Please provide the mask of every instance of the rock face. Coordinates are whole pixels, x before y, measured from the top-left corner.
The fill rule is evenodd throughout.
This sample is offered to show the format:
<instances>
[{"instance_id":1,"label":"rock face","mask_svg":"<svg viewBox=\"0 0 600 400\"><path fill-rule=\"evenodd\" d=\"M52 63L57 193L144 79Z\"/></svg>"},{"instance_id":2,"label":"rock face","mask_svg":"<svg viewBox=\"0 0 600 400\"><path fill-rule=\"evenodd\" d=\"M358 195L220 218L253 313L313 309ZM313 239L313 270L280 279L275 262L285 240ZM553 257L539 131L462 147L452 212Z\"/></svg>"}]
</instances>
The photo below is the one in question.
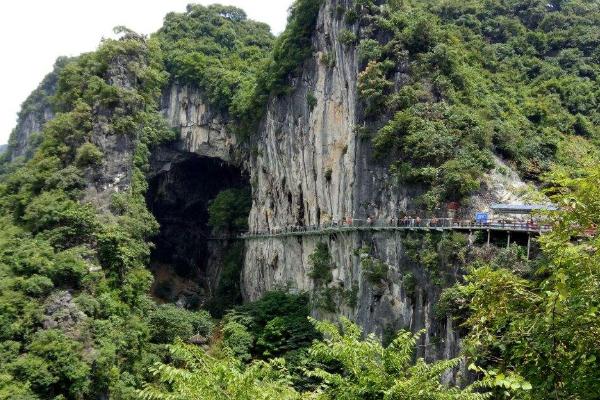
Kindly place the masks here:
<instances>
[{"instance_id":1,"label":"rock face","mask_svg":"<svg viewBox=\"0 0 600 400\"><path fill-rule=\"evenodd\" d=\"M51 329L58 328L72 336L77 336L77 331L78 327L86 318L86 316L73 301L71 293L67 291L58 291L49 296L44 305L44 313L42 322L44 329Z\"/></svg>"},{"instance_id":2,"label":"rock face","mask_svg":"<svg viewBox=\"0 0 600 400\"><path fill-rule=\"evenodd\" d=\"M179 131L179 140L174 144L174 149L183 153L193 153L207 157L218 158L229 163L238 163L242 160L235 136L228 132L222 117L219 113L211 109L203 99L201 91L192 87L173 84L164 91L161 103L163 113L171 126Z\"/></svg>"},{"instance_id":3,"label":"rock face","mask_svg":"<svg viewBox=\"0 0 600 400\"><path fill-rule=\"evenodd\" d=\"M16 127L10 135L7 152L8 160L13 161L20 157L27 159L31 157L38 144L38 133L42 130L43 126L55 116L49 98L55 93L58 81L59 73L68 60L65 58L59 58L55 63L53 71L46 76L40 84L37 89L32 92L22 105L19 113Z\"/></svg>"},{"instance_id":4,"label":"rock face","mask_svg":"<svg viewBox=\"0 0 600 400\"><path fill-rule=\"evenodd\" d=\"M316 54L304 64L302 76L293 83L294 91L290 96L272 99L256 142L258 156L252 160L251 170L254 193L254 202L250 217L250 228L261 231L295 225L313 225L333 220L377 218L385 221L400 210L410 211L419 188L394 186L384 167L373 161L369 140L362 139L356 132L360 122L360 111L357 99L358 64L355 50L343 45L339 39L340 32L346 28L343 21L334 17L337 5L350 6L344 1L326 1L320 12L313 42ZM452 324L434 324L432 307L441 289L425 279L422 269L407 260L401 239L394 234L346 233L329 237L319 237L254 239L247 242L245 265L242 278L244 295L247 300L254 300L269 290L288 285L301 290L316 291L308 273L310 269L309 257L320 240L327 242L335 266L333 286L348 290L358 284L358 300L355 307L337 303L340 313L360 323L366 331L383 335L385 330L395 328L427 329L425 340L425 355L432 358L456 355L458 348ZM384 287L373 287L364 277L355 250L366 245L371 247L373 255L390 266L389 278ZM417 285L409 297L402 278L409 273L417 279ZM335 56L335 67L330 67L319 61L324 53ZM311 94L317 101L312 108L307 99Z\"/></svg>"},{"instance_id":5,"label":"rock face","mask_svg":"<svg viewBox=\"0 0 600 400\"><path fill-rule=\"evenodd\" d=\"M369 139L362 138L356 131L362 124L362 113L357 96L357 79L359 68L355 47L343 45L338 37L348 27L334 12L340 5L349 10L352 1L342 0L327 0L321 8L313 40L314 55L304 63L301 75L292 82L293 90L290 95L272 98L254 144L257 156L250 161L251 181L253 185L253 205L249 220L250 230L265 231L296 225L315 225L348 218L364 220L368 217L385 222L402 211L410 215L418 210L415 200L422 190L417 186L402 186L394 184L384 164L374 159ZM422 342L422 356L431 359L454 357L459 353L459 338L450 318L434 316L435 305L443 288L423 268L408 257L404 238L402 233L367 233L363 232L314 237L263 238L247 240L242 282L244 298L249 301L258 299L267 291L284 287L311 292L314 299L324 295L323 288L317 288L309 274L311 267L309 258L319 242L327 242L334 267L333 280L328 289L330 297L333 289L336 312L358 322L366 332L374 332L383 338L387 331L398 329L425 330ZM499 200L514 188L523 186L517 177L507 173L505 180L500 182L492 175L488 187L472 200L474 206ZM368 245L372 256L389 266L388 278L379 284L370 283L362 270L356 250ZM357 301L353 306L339 294L356 291ZM450 282L462 273L449 267L443 272ZM325 53L336 60L332 68L321 61ZM316 308L313 314L327 317L329 313Z\"/></svg>"},{"instance_id":6,"label":"rock face","mask_svg":"<svg viewBox=\"0 0 600 400\"><path fill-rule=\"evenodd\" d=\"M162 102L163 112L172 126L180 131L180 139L170 147L156 150L152 170L159 171L170 168L173 160L191 153L204 157L216 157L228 163L240 166L249 173L253 192L253 204L249 219L250 230L262 231L294 226L316 225L345 218L386 220L400 211L411 213L417 209L414 200L420 193L419 186L400 186L393 184L385 165L374 160L369 139L362 138L357 132L362 116L357 94L357 76L359 71L356 50L341 43L339 36L347 26L336 14L337 6L350 7L350 0L327 0L321 8L313 40L314 55L304 63L301 75L293 79L290 94L271 99L259 129L250 145L254 150L244 156L234 136L227 132L225 121L204 103L200 90L174 84L165 91ZM311 292L314 299L322 295L309 276L310 266L309 258L319 242L327 242L334 267L331 287L334 291L335 312L357 321L366 331L385 336L387 331L401 328L426 331L422 343L422 355L431 360L456 356L459 350L458 334L450 318L434 318L434 307L442 288L423 268L407 256L405 239L401 233L362 233L338 234L326 237L298 237L251 239L246 241L245 261L241 279L243 295L247 301L258 299L267 291L279 288ZM370 283L363 273L356 250L367 245L372 256L389 266L388 279L378 284ZM488 189L472 201L476 205L504 196L510 182L519 180L506 174L506 182L498 183L491 177ZM450 281L462 273L449 267L444 272ZM339 293L353 293L357 304L350 304ZM335 316L315 307L314 315L325 317ZM324 56L336 59L333 67L321 62Z\"/></svg>"}]
</instances>

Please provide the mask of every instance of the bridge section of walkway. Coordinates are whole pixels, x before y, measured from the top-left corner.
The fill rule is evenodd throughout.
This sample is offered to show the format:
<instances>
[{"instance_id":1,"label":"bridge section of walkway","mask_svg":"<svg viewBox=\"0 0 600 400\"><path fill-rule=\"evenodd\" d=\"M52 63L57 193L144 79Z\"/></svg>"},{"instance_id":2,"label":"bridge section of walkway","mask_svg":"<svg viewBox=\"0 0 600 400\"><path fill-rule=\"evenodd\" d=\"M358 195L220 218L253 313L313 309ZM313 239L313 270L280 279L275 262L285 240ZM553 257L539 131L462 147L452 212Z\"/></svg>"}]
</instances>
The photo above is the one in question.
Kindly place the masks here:
<instances>
[{"instance_id":1,"label":"bridge section of walkway","mask_svg":"<svg viewBox=\"0 0 600 400\"><path fill-rule=\"evenodd\" d=\"M244 232L236 237L246 240L268 238L298 236L317 236L348 232L371 231L375 232L384 231L488 231L517 232L531 234L540 234L551 230L550 225L533 223L509 222L498 222L478 223L470 221L460 221L443 219L428 219L426 220L401 220L396 223L382 223L362 221L353 221L352 223L319 225L315 226L292 226L281 229L273 229L269 231L251 232Z\"/></svg>"}]
</instances>

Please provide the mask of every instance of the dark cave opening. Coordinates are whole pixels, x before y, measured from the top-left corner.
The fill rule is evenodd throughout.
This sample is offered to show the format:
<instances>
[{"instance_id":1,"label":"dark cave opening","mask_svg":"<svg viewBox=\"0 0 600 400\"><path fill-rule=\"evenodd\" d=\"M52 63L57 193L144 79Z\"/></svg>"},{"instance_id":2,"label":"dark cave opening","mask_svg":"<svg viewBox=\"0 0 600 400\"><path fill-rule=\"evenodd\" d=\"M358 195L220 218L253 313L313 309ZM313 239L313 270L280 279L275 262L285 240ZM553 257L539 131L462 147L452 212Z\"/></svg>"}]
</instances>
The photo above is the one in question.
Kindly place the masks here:
<instances>
[{"instance_id":1,"label":"dark cave opening","mask_svg":"<svg viewBox=\"0 0 600 400\"><path fill-rule=\"evenodd\" d=\"M153 240L155 246L151 255L151 268L155 277L152 292L158 302L175 302L189 308L197 307L209 299L219 277L221 268L219 259L225 256L229 244L210 241L211 229L209 222L209 204L221 192L228 189L249 189L249 179L240 169L215 158L203 157L190 153L165 165L160 172L149 179L149 186L146 199L148 207L160 224L160 230Z\"/></svg>"}]
</instances>

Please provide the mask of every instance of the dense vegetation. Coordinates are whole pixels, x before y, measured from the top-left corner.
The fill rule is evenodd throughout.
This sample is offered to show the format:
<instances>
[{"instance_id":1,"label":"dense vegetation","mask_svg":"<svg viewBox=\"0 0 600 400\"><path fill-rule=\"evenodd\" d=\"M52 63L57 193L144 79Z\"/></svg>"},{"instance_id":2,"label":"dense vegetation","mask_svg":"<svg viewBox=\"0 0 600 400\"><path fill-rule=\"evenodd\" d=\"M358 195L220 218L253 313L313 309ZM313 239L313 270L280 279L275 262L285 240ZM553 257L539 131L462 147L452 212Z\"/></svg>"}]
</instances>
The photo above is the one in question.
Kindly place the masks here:
<instances>
[{"instance_id":1,"label":"dense vegetation","mask_svg":"<svg viewBox=\"0 0 600 400\"><path fill-rule=\"evenodd\" d=\"M184 84L190 84L201 88L209 104L222 113L230 113L236 117L246 106L249 94L256 85L257 71L265 64L274 40L268 25L249 20L243 11L234 7L215 5L206 7L199 5L189 5L185 13L170 13L166 16L163 27L155 34L164 53L166 70L171 73L172 79Z\"/></svg>"},{"instance_id":2,"label":"dense vegetation","mask_svg":"<svg viewBox=\"0 0 600 400\"><path fill-rule=\"evenodd\" d=\"M592 167L576 178L557 176L550 187L554 201L564 207L564 211L554 217L555 231L541 238L543 256L532 270L524 270L501 260L481 261L473 265L463 284L447 291L445 296L452 307L452 312L469 330L465 345L466 353L476 364L474 369L494 378L505 386L509 386L517 379L524 379L535 388L524 399L595 399L600 390L600 370L597 363L600 358L600 321L598 314L600 303L600 262L597 251L599 238L597 231L588 228L598 226L600 215L598 199L600 175L597 167Z\"/></svg>"},{"instance_id":3,"label":"dense vegetation","mask_svg":"<svg viewBox=\"0 0 600 400\"><path fill-rule=\"evenodd\" d=\"M450 367L457 365L458 359L427 364L421 359L414 361L412 355L418 336L401 331L390 345L384 349L376 337L370 335L363 339L361 329L342 317L341 326L326 322L311 321L325 339L314 341L306 356L309 367L303 369L303 374L319 381L309 390L296 389L292 384L292 378L283 358L275 358L268 361L255 361L245 368L226 344L219 352L208 353L180 342L170 347L173 364L159 364L153 371L159 378L159 384L148 384L141 393L143 398L149 400L167 399L174 394L181 399L237 399L241 400L268 399L306 399L339 400L390 399L472 400L489 398L487 394L477 393L472 386L465 389L449 388L439 383L441 374Z\"/></svg>"},{"instance_id":4,"label":"dense vegetation","mask_svg":"<svg viewBox=\"0 0 600 400\"><path fill-rule=\"evenodd\" d=\"M44 126L20 163L9 163L3 158L0 192L0 341L0 397L5 398L135 398L142 381L149 378L149 366L165 357L164 344L210 334L213 323L207 312L193 312L169 305L156 306L148 295L152 278L147 266L151 248L150 240L159 226L146 208L144 196L147 186L145 175L151 146L174 138L157 110L161 91L173 80L201 87L210 105L222 113L236 116L256 94L258 70L267 71L273 38L266 25L247 20L242 10L220 6L190 6L185 14L169 14L162 29L149 40L120 27L121 40L105 40L96 51L70 60L60 59L54 71L24 105L22 114L40 113L45 106L51 107L56 117ZM282 353L287 348L310 342L312 331L307 320L306 301L297 315L284 307L279 310L289 314L268 317L242 310L235 315L249 313L256 322L245 328L258 341L253 356ZM124 137L123 144L132 148L132 174L126 177L128 188L106 200L92 196L89 191L106 160L97 140ZM216 231L236 231L245 228L250 196L244 191L231 190L221 193L210 205L211 224ZM219 314L240 301L238 277L244 248L233 245L225 262L224 282L217 290L215 312ZM291 39L306 41L308 21L300 21L293 30L304 29L304 36ZM267 81L283 85L287 74L280 71ZM284 340L301 328L299 344L287 344ZM224 332L232 331L233 317ZM275 90L270 83L261 90ZM269 341L281 334L280 342Z\"/></svg>"},{"instance_id":5,"label":"dense vegetation","mask_svg":"<svg viewBox=\"0 0 600 400\"><path fill-rule=\"evenodd\" d=\"M526 177L536 179L557 163L574 167L576 163L597 163L600 116L599 61L600 41L596 27L600 19L600 4L593 0L549 1L538 0L390 1L382 7L366 0L357 2L353 8L341 11L348 26L347 35L339 39L356 45L363 68L359 77L358 88L364 107L365 124L360 133L375 132L374 145L380 155L391 162L391 170L401 181L418 183L428 189L421 200L430 208L447 199L456 200L479 189L484 172L493 166L492 152L504 157Z\"/></svg>"},{"instance_id":6,"label":"dense vegetation","mask_svg":"<svg viewBox=\"0 0 600 400\"><path fill-rule=\"evenodd\" d=\"M248 20L244 12L234 7L215 5L210 6L190 5L185 14L169 13L163 26L156 35L165 54L165 64L173 79L182 83L188 83L202 88L210 105L231 118L231 129L245 139L254 133L265 109L269 96L284 93L288 85L288 77L300 69L304 61L312 52L311 37L322 0L298 0L291 6L287 29L275 41L266 24Z\"/></svg>"},{"instance_id":7,"label":"dense vegetation","mask_svg":"<svg viewBox=\"0 0 600 400\"><path fill-rule=\"evenodd\" d=\"M248 216L251 206L251 197L249 189L226 189L218 194L211 202L208 207L209 219L208 223L215 233L230 233L243 232L248 229Z\"/></svg>"},{"instance_id":8,"label":"dense vegetation","mask_svg":"<svg viewBox=\"0 0 600 400\"><path fill-rule=\"evenodd\" d=\"M0 234L1 318L2 357L0 371L3 377L2 392L9 398L85 398L102 392L123 398L131 397L137 380L145 374L145 368L158 354L151 343L148 316L155 307L147 295L152 276L145 267L150 251L148 239L158 226L146 208L143 195L146 185L143 170L147 162L149 145L169 138L173 135L156 113L158 95L167 78L153 45L128 32L121 41L106 40L95 53L85 54L64 66L59 78L57 92L52 100L58 115L43 128L41 145L31 160L3 178L0 187L0 206L3 229ZM98 151L91 140L98 129L110 135L128 135L136 145L130 191L112 196L109 213L101 213L89 203L82 201L86 184L85 175L93 172ZM111 85L107 79L116 64L122 64L133 81L133 87Z\"/></svg>"}]
</instances>

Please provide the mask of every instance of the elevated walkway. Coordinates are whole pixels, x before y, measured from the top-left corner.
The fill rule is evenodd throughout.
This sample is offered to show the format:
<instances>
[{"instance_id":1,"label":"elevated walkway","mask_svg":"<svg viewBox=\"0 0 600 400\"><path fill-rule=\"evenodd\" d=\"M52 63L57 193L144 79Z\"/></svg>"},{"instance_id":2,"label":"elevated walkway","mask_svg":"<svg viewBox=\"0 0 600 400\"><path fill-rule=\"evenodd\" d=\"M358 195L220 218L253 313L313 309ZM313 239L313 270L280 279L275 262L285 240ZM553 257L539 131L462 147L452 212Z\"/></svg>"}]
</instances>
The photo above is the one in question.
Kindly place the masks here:
<instances>
[{"instance_id":1,"label":"elevated walkway","mask_svg":"<svg viewBox=\"0 0 600 400\"><path fill-rule=\"evenodd\" d=\"M493 232L491 231L526 233L532 235L542 234L551 230L551 225L532 223L508 222L496 222L478 223L470 221L460 221L445 219L427 219L425 220L401 220L394 223L369 222L362 220L355 220L351 223L304 226L291 226L280 229L273 229L269 231L245 232L235 235L215 237L209 239L214 240L237 239L248 240L270 238L313 236L320 236L333 234L366 231L378 232L393 231L461 231L465 232L480 231Z\"/></svg>"}]
</instances>

